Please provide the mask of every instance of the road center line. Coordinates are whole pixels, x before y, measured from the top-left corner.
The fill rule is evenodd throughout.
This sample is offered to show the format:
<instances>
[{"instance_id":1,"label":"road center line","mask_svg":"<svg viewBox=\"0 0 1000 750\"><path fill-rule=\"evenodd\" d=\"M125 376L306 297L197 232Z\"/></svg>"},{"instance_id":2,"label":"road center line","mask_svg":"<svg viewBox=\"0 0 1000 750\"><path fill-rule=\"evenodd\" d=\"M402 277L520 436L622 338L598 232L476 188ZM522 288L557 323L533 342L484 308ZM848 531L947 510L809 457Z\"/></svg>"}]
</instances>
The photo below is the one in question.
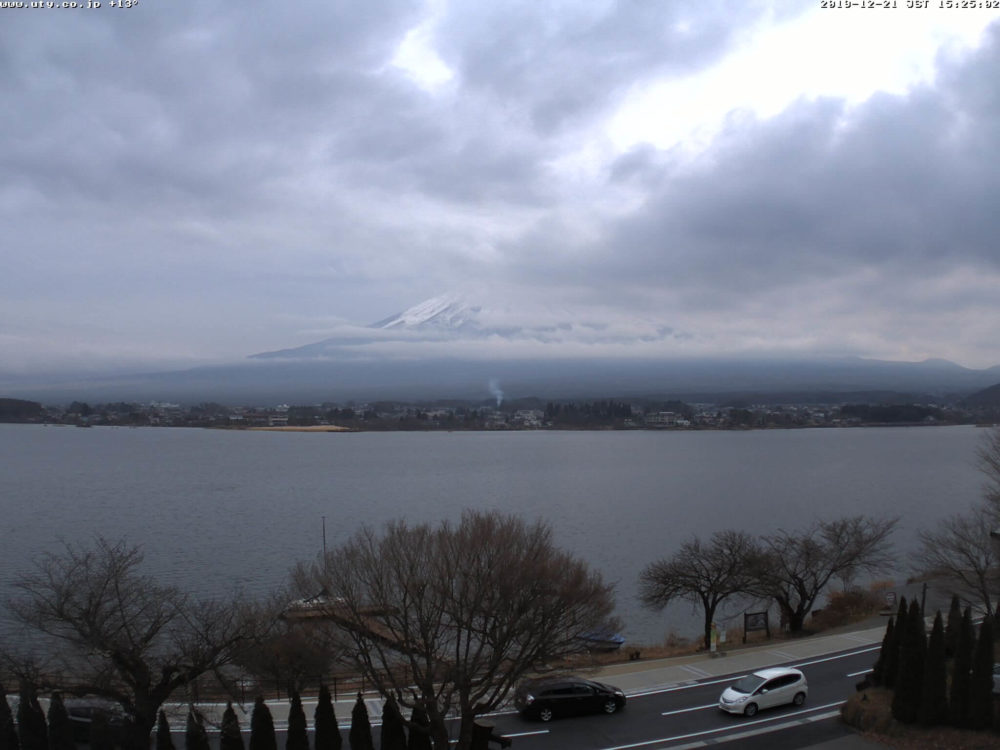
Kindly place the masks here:
<instances>
[{"instance_id":1,"label":"road center line","mask_svg":"<svg viewBox=\"0 0 1000 750\"><path fill-rule=\"evenodd\" d=\"M627 697L642 697L666 693L724 683L732 683L739 677L731 675L724 678L716 679L708 681L692 682L687 682L669 687L655 689L634 693L629 693Z\"/></svg>"},{"instance_id":2,"label":"road center line","mask_svg":"<svg viewBox=\"0 0 1000 750\"><path fill-rule=\"evenodd\" d=\"M767 733L789 729L818 721L834 718L839 715L839 711L829 711L829 712L781 724L774 725L774 727L754 729L729 735L723 738L702 740L680 745L672 745L669 750L691 750L708 746L720 742L731 742Z\"/></svg>"},{"instance_id":3,"label":"road center line","mask_svg":"<svg viewBox=\"0 0 1000 750\"><path fill-rule=\"evenodd\" d=\"M730 726L719 727L719 728L670 737L605 748L602 750L628 750L662 743L671 742L730 731L736 727ZM785 714L778 716L744 722L739 726L746 727L784 720L804 714L821 711L842 705L845 701L838 702L810 708L790 714ZM794 719L791 724L797 723Z\"/></svg>"},{"instance_id":4,"label":"road center line","mask_svg":"<svg viewBox=\"0 0 1000 750\"><path fill-rule=\"evenodd\" d=\"M881 645L877 645L869 648L817 659L796 664L795 667L799 668L799 667L811 665L862 654L869 652L876 651L881 649Z\"/></svg>"},{"instance_id":5,"label":"road center line","mask_svg":"<svg viewBox=\"0 0 1000 750\"><path fill-rule=\"evenodd\" d=\"M735 673L728 676L707 681L685 682L667 687L662 687L628 693L628 698L643 697L718 684L735 682L739 677L739 673ZM853 656L881 649L881 645L863 649L851 651L794 665L796 667L800 667Z\"/></svg>"},{"instance_id":6,"label":"road center line","mask_svg":"<svg viewBox=\"0 0 1000 750\"><path fill-rule=\"evenodd\" d=\"M708 705L700 706L677 710L664 712L661 713L662 716L666 716L688 712L713 708L717 707L719 703L714 703Z\"/></svg>"}]
</instances>

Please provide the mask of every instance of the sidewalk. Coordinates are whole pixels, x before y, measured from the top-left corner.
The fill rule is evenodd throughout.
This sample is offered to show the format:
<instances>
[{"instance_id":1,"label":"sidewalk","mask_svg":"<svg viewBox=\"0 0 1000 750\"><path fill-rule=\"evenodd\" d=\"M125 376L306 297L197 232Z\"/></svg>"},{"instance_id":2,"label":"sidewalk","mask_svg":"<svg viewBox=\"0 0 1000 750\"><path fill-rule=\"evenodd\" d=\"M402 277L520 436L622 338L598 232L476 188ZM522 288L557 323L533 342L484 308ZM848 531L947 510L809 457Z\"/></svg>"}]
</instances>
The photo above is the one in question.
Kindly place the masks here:
<instances>
[{"instance_id":1,"label":"sidewalk","mask_svg":"<svg viewBox=\"0 0 1000 750\"><path fill-rule=\"evenodd\" d=\"M652 691L734 673L744 673L785 661L800 661L844 650L880 646L885 632L885 624L878 627L791 640L777 640L749 647L728 649L724 643L716 654L702 653L672 658L610 665L597 670L598 679L612 682L629 694Z\"/></svg>"}]
</instances>

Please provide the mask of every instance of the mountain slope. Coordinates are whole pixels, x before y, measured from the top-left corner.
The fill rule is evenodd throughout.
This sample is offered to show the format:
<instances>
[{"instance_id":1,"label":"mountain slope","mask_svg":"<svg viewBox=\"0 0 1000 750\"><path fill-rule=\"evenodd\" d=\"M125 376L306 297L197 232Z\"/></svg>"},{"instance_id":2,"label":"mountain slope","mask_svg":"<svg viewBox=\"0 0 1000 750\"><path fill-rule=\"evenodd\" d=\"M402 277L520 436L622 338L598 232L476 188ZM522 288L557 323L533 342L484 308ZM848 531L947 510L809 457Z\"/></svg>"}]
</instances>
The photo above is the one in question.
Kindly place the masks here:
<instances>
[{"instance_id":1,"label":"mountain slope","mask_svg":"<svg viewBox=\"0 0 1000 750\"><path fill-rule=\"evenodd\" d=\"M332 337L303 346L251 355L253 359L306 359L318 357L352 358L361 347L378 345L382 355L394 343L411 346L420 342L483 344L487 342L496 349L478 354L490 358L532 358L540 356L574 356L584 353L582 349L595 346L641 348L647 351L588 352L594 356L648 356L651 348L658 348L654 355L661 356L681 353L672 351L674 345L693 339L656 320L618 313L612 308L570 308L532 299L510 301L494 299L486 302L475 299L472 294L448 293L422 302L402 312L367 326L344 326ZM470 351L455 349L454 356L467 356ZM406 356L420 356L419 352L411 351ZM512 348L519 343L530 348Z\"/></svg>"},{"instance_id":2,"label":"mountain slope","mask_svg":"<svg viewBox=\"0 0 1000 750\"><path fill-rule=\"evenodd\" d=\"M972 394L961 401L962 405L971 408L1000 409L1000 383L999 383Z\"/></svg>"},{"instance_id":3,"label":"mountain slope","mask_svg":"<svg viewBox=\"0 0 1000 750\"><path fill-rule=\"evenodd\" d=\"M721 347L712 333L680 331L653 317L640 318L612 305L577 307L527 298L503 299L496 292L482 296L471 293L440 295L369 326L340 325L325 339L302 346L256 354L239 364L130 376L52 381L0 378L0 392L40 401L63 393L69 398L107 399L210 400L239 403L296 400L310 402L381 398L408 399L489 396L492 381L512 397L573 398L685 393L690 399L702 393L714 402L720 393L825 394L883 391L915 393L951 400L998 383L1000 369L972 370L944 360L902 362L758 350L749 341Z\"/></svg>"},{"instance_id":4,"label":"mountain slope","mask_svg":"<svg viewBox=\"0 0 1000 750\"><path fill-rule=\"evenodd\" d=\"M374 323L370 327L384 330L432 328L455 331L466 330L474 330L478 328L477 315L482 311L482 307L472 304L465 295L450 293L427 300L412 307L403 312Z\"/></svg>"}]
</instances>

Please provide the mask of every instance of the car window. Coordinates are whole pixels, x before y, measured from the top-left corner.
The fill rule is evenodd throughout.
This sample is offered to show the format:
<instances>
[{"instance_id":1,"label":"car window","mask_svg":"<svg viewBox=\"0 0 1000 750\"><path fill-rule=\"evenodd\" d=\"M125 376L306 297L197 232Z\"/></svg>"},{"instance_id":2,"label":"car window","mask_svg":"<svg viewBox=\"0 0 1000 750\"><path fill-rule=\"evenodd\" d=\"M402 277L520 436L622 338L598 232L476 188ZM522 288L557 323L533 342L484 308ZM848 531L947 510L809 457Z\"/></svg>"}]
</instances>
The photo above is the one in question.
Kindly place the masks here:
<instances>
[{"instance_id":1,"label":"car window","mask_svg":"<svg viewBox=\"0 0 1000 750\"><path fill-rule=\"evenodd\" d=\"M734 684L732 685L732 689L737 692L748 694L752 693L764 683L764 679L756 675L747 675Z\"/></svg>"},{"instance_id":2,"label":"car window","mask_svg":"<svg viewBox=\"0 0 1000 750\"><path fill-rule=\"evenodd\" d=\"M594 691L591 687L584 685L578 685L573 688L573 693L577 695L592 695Z\"/></svg>"}]
</instances>

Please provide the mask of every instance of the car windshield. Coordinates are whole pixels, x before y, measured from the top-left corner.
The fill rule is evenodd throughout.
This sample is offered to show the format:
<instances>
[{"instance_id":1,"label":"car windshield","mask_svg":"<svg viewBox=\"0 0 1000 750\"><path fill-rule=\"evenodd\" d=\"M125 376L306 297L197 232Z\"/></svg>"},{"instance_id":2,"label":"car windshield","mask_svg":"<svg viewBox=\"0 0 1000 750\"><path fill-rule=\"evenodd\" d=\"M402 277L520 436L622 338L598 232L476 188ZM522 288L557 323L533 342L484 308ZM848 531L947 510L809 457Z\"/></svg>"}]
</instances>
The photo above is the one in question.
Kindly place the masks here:
<instances>
[{"instance_id":1,"label":"car windshield","mask_svg":"<svg viewBox=\"0 0 1000 750\"><path fill-rule=\"evenodd\" d=\"M752 693L765 682L765 679L756 675L747 675L731 686L734 691L747 694Z\"/></svg>"}]
</instances>

